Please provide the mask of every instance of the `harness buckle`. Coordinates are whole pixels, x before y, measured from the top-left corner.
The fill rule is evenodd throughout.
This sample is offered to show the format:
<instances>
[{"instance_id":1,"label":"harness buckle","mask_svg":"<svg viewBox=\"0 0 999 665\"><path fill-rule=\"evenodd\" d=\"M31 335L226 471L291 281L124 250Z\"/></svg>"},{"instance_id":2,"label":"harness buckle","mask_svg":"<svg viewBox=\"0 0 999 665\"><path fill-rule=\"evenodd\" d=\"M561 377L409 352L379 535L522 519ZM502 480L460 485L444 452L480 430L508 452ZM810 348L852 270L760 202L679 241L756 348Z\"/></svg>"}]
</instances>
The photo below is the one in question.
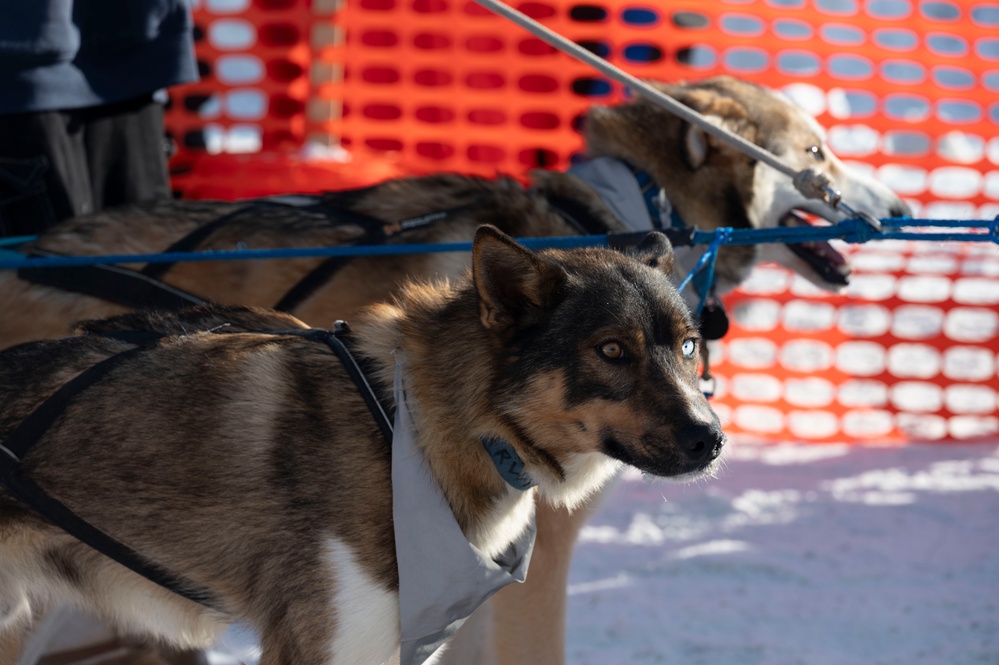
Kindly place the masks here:
<instances>
[{"instance_id":1,"label":"harness buckle","mask_svg":"<svg viewBox=\"0 0 999 665\"><path fill-rule=\"evenodd\" d=\"M0 439L0 453L2 453L11 459L15 463L19 464L21 460L18 457L15 453L2 444L6 439Z\"/></svg>"},{"instance_id":2,"label":"harness buckle","mask_svg":"<svg viewBox=\"0 0 999 665\"><path fill-rule=\"evenodd\" d=\"M660 225L662 229L674 227L673 220L674 213L672 204L666 193L665 189L660 188L657 193L653 198L653 203L658 210Z\"/></svg>"},{"instance_id":3,"label":"harness buckle","mask_svg":"<svg viewBox=\"0 0 999 665\"><path fill-rule=\"evenodd\" d=\"M699 379L699 388L707 400L714 397L716 386L715 378L711 376L706 377L702 376Z\"/></svg>"}]
</instances>

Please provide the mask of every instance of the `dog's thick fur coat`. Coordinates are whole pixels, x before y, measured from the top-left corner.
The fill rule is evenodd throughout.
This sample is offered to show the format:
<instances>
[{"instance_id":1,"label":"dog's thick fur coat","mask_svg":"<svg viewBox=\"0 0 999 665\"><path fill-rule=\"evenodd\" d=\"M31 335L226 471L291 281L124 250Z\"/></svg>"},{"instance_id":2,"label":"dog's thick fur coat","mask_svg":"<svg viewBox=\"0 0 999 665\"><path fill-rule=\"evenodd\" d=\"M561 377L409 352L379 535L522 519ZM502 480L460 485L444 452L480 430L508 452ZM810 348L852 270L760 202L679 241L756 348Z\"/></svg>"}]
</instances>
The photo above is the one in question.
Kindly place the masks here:
<instances>
[{"instance_id":1,"label":"dog's thick fur coat","mask_svg":"<svg viewBox=\"0 0 999 665\"><path fill-rule=\"evenodd\" d=\"M390 658L398 642L398 576L394 556L389 449L345 370L325 345L277 331L306 327L294 317L267 311L208 307L174 315L134 314L86 325L82 336L18 346L0 355L0 436L9 432L42 401L77 373L134 345L102 333L123 329L155 331L169 335L77 396L21 463L22 471L76 513L169 570L217 594L223 610L215 613L153 585L64 534L0 488L0 625L13 629L38 604L71 601L95 608L121 626L193 646L206 644L229 620L245 619L261 632L264 665L381 664ZM470 543L495 557L526 527L535 495L508 487L480 443L480 437L502 437L520 454L541 498L558 506L576 506L625 463L656 475L696 477L714 468L724 440L713 413L696 386L698 331L669 277L673 252L664 237L655 233L629 258L611 250L529 251L487 226L476 235L471 280L406 286L394 303L374 307L356 326L356 354L374 365L381 383L391 385L394 352L406 354L408 403L423 458Z\"/></svg>"}]
</instances>

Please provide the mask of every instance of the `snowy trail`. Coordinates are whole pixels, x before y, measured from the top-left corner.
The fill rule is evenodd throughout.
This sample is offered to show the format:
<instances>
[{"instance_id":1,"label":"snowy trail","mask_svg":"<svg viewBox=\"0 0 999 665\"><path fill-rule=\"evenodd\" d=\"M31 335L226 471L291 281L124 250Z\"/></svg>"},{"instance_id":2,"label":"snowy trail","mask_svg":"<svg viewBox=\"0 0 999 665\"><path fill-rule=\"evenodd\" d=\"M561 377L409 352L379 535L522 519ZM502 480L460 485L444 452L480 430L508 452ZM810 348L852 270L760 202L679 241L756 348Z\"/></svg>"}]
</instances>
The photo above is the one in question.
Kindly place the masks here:
<instances>
[{"instance_id":1,"label":"snowy trail","mask_svg":"<svg viewBox=\"0 0 999 665\"><path fill-rule=\"evenodd\" d=\"M571 571L568 643L569 665L603 665L623 663L670 663L674 665L868 665L885 664L926 665L999 664L999 449L994 445L912 445L895 448L866 448L846 446L733 446L725 471L716 480L683 486L648 481L628 473L611 491L582 534Z\"/></svg>"},{"instance_id":2,"label":"snowy trail","mask_svg":"<svg viewBox=\"0 0 999 665\"><path fill-rule=\"evenodd\" d=\"M761 446L734 444L719 478L688 485L674 485L626 472L607 495L581 536L569 580L568 665L617 665L655 663L679 665L999 665L999 445L911 445L889 448L822 445ZM252 634L231 629L212 658L213 665L255 662L257 653Z\"/></svg>"}]
</instances>

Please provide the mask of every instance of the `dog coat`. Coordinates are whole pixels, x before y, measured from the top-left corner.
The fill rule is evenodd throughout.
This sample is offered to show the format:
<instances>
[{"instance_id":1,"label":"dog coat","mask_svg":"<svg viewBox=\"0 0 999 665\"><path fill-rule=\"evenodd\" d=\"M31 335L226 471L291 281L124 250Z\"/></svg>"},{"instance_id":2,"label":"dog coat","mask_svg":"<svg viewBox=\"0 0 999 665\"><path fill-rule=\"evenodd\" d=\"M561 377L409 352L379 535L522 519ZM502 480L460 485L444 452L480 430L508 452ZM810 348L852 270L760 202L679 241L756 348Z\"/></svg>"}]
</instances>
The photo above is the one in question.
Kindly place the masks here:
<instances>
[{"instance_id":1,"label":"dog coat","mask_svg":"<svg viewBox=\"0 0 999 665\"><path fill-rule=\"evenodd\" d=\"M394 525L398 568L401 633L400 665L420 665L437 652L443 644L486 599L509 583L525 581L537 527L533 520L517 541L496 561L486 557L466 539L415 443L414 426L408 408L405 383L405 356L397 349L394 388L396 409L392 450L392 482Z\"/></svg>"}]
</instances>

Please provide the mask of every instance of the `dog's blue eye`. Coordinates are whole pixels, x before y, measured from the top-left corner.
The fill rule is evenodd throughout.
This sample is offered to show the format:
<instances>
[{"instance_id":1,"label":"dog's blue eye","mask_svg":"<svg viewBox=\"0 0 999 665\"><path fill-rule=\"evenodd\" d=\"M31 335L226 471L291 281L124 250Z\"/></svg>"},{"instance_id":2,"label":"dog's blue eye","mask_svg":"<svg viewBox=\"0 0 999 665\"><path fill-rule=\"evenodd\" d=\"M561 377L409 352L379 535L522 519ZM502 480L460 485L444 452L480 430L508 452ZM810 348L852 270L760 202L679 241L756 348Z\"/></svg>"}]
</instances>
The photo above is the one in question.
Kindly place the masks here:
<instances>
[{"instance_id":1,"label":"dog's blue eye","mask_svg":"<svg viewBox=\"0 0 999 665\"><path fill-rule=\"evenodd\" d=\"M806 150L816 161L820 162L825 160L825 155L822 149L818 145L813 145Z\"/></svg>"},{"instance_id":2,"label":"dog's blue eye","mask_svg":"<svg viewBox=\"0 0 999 665\"><path fill-rule=\"evenodd\" d=\"M696 343L694 339L688 339L683 342L681 349L682 354L686 358L693 358L696 350Z\"/></svg>"}]
</instances>

